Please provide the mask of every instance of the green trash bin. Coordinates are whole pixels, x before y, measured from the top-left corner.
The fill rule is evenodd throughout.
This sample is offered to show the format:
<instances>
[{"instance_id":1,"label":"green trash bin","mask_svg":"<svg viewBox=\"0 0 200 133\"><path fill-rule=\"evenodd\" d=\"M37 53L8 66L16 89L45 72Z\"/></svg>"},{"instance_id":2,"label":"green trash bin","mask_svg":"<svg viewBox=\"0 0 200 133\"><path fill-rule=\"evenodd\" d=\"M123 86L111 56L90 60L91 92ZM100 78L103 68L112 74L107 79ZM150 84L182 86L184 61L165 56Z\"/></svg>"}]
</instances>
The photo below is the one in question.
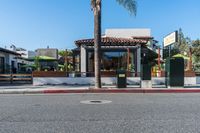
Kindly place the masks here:
<instances>
[{"instance_id":1,"label":"green trash bin","mask_svg":"<svg viewBox=\"0 0 200 133\"><path fill-rule=\"evenodd\" d=\"M126 88L127 86L127 80L126 71L124 70L117 70L116 75L117 73L117 88Z\"/></svg>"},{"instance_id":2,"label":"green trash bin","mask_svg":"<svg viewBox=\"0 0 200 133\"><path fill-rule=\"evenodd\" d=\"M141 69L142 67L141 72L142 72L141 75L141 79L144 80L151 80L151 65L149 64L142 64L141 67L142 65Z\"/></svg>"}]
</instances>

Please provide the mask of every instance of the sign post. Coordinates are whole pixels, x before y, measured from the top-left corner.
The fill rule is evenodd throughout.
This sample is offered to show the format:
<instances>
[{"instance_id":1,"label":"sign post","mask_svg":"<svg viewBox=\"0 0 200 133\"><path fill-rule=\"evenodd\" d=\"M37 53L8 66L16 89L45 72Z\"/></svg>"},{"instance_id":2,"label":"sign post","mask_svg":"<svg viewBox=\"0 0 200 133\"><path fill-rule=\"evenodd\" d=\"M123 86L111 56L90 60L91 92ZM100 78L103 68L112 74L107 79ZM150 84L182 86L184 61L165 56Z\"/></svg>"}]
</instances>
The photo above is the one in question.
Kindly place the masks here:
<instances>
[{"instance_id":1,"label":"sign post","mask_svg":"<svg viewBox=\"0 0 200 133\"><path fill-rule=\"evenodd\" d=\"M166 87L168 87L170 83L170 65L171 55L171 51L172 47L171 46L178 42L178 31L176 31L171 33L165 37L164 38L163 46L164 50L166 48L168 51L167 50L168 54L166 58L165 69Z\"/></svg>"}]
</instances>

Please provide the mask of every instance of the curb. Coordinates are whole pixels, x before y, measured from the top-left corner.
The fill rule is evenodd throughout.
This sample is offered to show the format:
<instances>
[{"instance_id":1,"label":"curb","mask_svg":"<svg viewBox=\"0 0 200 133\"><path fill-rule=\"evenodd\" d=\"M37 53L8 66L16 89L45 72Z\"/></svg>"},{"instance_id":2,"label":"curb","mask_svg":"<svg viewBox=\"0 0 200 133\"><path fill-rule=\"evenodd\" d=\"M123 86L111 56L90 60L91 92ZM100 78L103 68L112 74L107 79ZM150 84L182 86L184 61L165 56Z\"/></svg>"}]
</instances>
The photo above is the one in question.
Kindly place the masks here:
<instances>
[{"instance_id":1,"label":"curb","mask_svg":"<svg viewBox=\"0 0 200 133\"><path fill-rule=\"evenodd\" d=\"M147 93L200 93L200 89L170 89L166 90L162 89L90 89L72 90L56 89L45 89L37 90L31 89L27 89L25 90L0 90L0 94L47 94L70 93L144 93L142 94Z\"/></svg>"},{"instance_id":2,"label":"curb","mask_svg":"<svg viewBox=\"0 0 200 133\"><path fill-rule=\"evenodd\" d=\"M2 90L1 89L0 94L40 94L44 93L44 90L13 90L7 89L9 90Z\"/></svg>"},{"instance_id":3,"label":"curb","mask_svg":"<svg viewBox=\"0 0 200 133\"><path fill-rule=\"evenodd\" d=\"M98 89L100 90L96 89L94 90L44 90L43 94L44 93L46 94L61 93L200 93L200 89L190 89L190 90L178 89L174 90L176 89L164 90L156 89L152 90L148 89L136 89L128 90L116 89L108 90Z\"/></svg>"}]
</instances>

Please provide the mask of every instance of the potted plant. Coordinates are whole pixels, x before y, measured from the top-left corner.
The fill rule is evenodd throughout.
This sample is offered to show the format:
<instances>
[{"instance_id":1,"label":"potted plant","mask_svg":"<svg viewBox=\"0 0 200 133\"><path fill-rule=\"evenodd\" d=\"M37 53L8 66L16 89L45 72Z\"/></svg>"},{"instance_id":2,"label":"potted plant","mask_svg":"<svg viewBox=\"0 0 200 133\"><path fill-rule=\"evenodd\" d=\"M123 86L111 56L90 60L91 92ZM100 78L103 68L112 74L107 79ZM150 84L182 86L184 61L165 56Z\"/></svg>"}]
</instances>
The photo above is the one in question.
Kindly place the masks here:
<instances>
[{"instance_id":1,"label":"potted plant","mask_svg":"<svg viewBox=\"0 0 200 133\"><path fill-rule=\"evenodd\" d=\"M69 73L69 77L75 77L75 72L73 71L73 67L70 63L68 66Z\"/></svg>"},{"instance_id":2,"label":"potted plant","mask_svg":"<svg viewBox=\"0 0 200 133\"><path fill-rule=\"evenodd\" d=\"M129 70L131 74L130 73L131 77L134 77L135 73L135 69L134 64L129 64L129 66L128 70Z\"/></svg>"}]
</instances>

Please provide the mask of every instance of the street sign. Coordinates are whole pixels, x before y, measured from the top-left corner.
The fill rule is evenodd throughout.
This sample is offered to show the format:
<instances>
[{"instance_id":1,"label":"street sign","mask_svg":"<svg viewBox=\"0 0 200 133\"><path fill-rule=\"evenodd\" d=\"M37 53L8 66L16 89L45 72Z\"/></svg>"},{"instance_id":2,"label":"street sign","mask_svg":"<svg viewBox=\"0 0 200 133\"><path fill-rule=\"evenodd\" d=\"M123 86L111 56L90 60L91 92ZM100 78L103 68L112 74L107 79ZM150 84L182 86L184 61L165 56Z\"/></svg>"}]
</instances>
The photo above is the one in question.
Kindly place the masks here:
<instances>
[{"instance_id":1,"label":"street sign","mask_svg":"<svg viewBox=\"0 0 200 133\"><path fill-rule=\"evenodd\" d=\"M168 35L164 38L164 47L166 47L177 42L178 42L178 31L174 31L176 32L173 32Z\"/></svg>"}]
</instances>

